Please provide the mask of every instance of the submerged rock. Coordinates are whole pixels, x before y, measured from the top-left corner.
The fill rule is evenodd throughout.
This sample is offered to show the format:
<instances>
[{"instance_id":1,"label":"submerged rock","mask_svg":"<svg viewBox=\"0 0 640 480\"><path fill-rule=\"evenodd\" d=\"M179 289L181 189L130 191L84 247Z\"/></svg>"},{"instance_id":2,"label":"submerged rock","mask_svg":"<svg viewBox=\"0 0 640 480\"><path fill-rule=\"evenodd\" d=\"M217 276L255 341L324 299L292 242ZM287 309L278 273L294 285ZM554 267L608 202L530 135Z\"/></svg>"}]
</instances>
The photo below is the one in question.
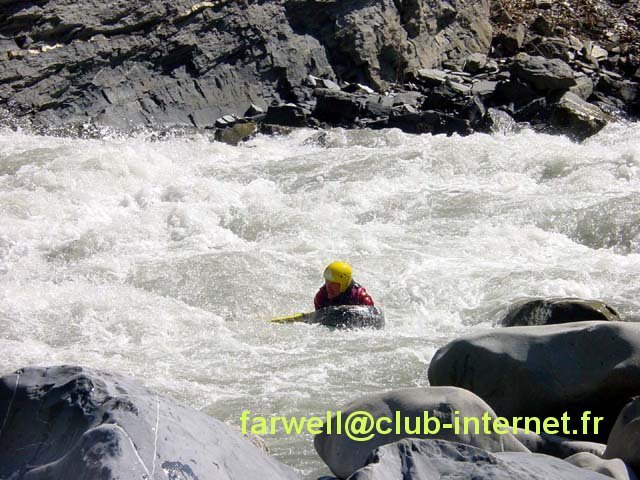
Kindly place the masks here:
<instances>
[{"instance_id":1,"label":"submerged rock","mask_svg":"<svg viewBox=\"0 0 640 480\"><path fill-rule=\"evenodd\" d=\"M505 317L497 323L505 327L522 326L549 325L583 321L588 320L620 321L621 317L613 307L597 300L587 300L575 298L551 298L547 299L527 299L517 302L510 307Z\"/></svg>"},{"instance_id":2,"label":"submerged rock","mask_svg":"<svg viewBox=\"0 0 640 480\"><path fill-rule=\"evenodd\" d=\"M28 478L32 480L69 479L178 479L291 479L300 478L292 469L269 457L223 422L181 405L123 377L76 366L26 368L0 378L0 478Z\"/></svg>"}]
</instances>

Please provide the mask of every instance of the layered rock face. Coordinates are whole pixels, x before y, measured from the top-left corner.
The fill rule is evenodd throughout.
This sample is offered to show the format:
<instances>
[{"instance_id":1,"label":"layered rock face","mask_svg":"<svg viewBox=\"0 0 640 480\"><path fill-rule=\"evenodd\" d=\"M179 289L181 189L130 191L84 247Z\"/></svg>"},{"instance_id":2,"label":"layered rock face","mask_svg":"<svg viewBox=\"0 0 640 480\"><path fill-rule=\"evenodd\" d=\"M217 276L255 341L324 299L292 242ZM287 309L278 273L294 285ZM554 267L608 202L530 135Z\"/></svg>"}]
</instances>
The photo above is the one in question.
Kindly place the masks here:
<instances>
[{"instance_id":1,"label":"layered rock face","mask_svg":"<svg viewBox=\"0 0 640 480\"><path fill-rule=\"evenodd\" d=\"M183 126L207 128L225 114L243 115L252 104L263 109L271 102L303 102L310 99L312 90L304 84L309 74L326 78L359 79L380 88L404 76L411 69L431 67L446 60L459 61L471 52L487 52L491 41L488 0L441 2L417 0L285 1L170 1L73 2L69 0L41 0L32 2L1 2L0 18L0 104L15 115L27 115L39 124L51 126L92 122L123 128L139 126Z\"/></svg>"}]
</instances>

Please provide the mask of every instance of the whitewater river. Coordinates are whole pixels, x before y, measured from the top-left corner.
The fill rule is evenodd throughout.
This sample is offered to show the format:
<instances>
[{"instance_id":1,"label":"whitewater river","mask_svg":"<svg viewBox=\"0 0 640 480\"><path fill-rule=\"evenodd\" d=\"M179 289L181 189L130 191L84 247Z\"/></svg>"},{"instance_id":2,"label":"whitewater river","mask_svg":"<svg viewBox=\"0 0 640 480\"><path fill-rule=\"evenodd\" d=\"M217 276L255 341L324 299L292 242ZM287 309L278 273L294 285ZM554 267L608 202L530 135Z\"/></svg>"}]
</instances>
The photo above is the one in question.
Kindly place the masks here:
<instances>
[{"instance_id":1,"label":"whitewater river","mask_svg":"<svg viewBox=\"0 0 640 480\"><path fill-rule=\"evenodd\" d=\"M287 137L259 137L238 148L213 142L202 136L155 141L149 136L79 140L0 131L0 375L28 365L79 364L131 375L153 388L238 427L242 410L264 415L320 415L366 393L411 386L427 386L427 364L439 346L467 331L493 327L513 300L534 296L575 296L606 300L628 317L640 316L640 124L610 127L580 146L560 137L524 132L513 135L454 137L412 136L396 131L298 131ZM385 331L332 331L322 326L270 324L270 317L310 310L326 263L346 259L388 318ZM327 472L315 454L311 436L266 436L273 455L312 478Z\"/></svg>"}]
</instances>

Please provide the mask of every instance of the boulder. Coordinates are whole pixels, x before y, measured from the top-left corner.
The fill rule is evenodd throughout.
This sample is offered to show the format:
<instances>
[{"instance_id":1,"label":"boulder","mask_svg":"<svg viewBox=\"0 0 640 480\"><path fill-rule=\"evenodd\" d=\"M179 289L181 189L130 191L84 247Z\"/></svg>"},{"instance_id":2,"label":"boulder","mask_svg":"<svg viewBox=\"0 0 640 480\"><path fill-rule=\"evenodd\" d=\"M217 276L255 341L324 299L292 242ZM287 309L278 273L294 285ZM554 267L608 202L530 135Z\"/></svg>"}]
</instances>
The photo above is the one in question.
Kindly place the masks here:
<instances>
[{"instance_id":1,"label":"boulder","mask_svg":"<svg viewBox=\"0 0 640 480\"><path fill-rule=\"evenodd\" d=\"M502 133L502 134L515 132L517 128L517 125L514 119L507 113L499 109L489 108L486 113L479 127L483 131L490 133Z\"/></svg>"},{"instance_id":2,"label":"boulder","mask_svg":"<svg viewBox=\"0 0 640 480\"><path fill-rule=\"evenodd\" d=\"M596 65L600 62L606 60L608 56L607 50L592 42L587 42L584 47L583 51L586 59Z\"/></svg>"},{"instance_id":3,"label":"boulder","mask_svg":"<svg viewBox=\"0 0 640 480\"><path fill-rule=\"evenodd\" d=\"M518 54L511 66L511 71L514 76L530 84L539 91L547 92L557 90L566 90L575 84L575 76L573 71L567 63L559 59L548 59L541 56L530 56L526 54Z\"/></svg>"},{"instance_id":4,"label":"boulder","mask_svg":"<svg viewBox=\"0 0 640 480\"><path fill-rule=\"evenodd\" d=\"M558 435L550 435L543 433L538 434L531 432L527 433L519 431L513 435L526 447L532 452L548 455L558 458L564 459L577 453L591 453L601 458L607 445L600 443L574 440L569 438Z\"/></svg>"},{"instance_id":5,"label":"boulder","mask_svg":"<svg viewBox=\"0 0 640 480\"><path fill-rule=\"evenodd\" d=\"M509 309L507 313L498 323L504 327L523 326L546 325L558 324L591 320L621 321L621 317L615 309L603 302L596 300L587 300L576 298L550 298L546 299L526 299L515 302Z\"/></svg>"},{"instance_id":6,"label":"boulder","mask_svg":"<svg viewBox=\"0 0 640 480\"><path fill-rule=\"evenodd\" d=\"M405 389L364 397L350 403L341 409L341 420L334 416L329 425L324 425L324 432L314 438L315 449L334 474L344 479L366 464L366 459L374 448L409 437L435 438L453 441L479 447L493 452L510 451L528 451L510 434L486 434L482 430L476 435L473 425L466 435L462 430L458 435L450 428L440 428L438 432L429 435L422 432L416 433L416 425L421 425L421 429L437 427L424 423L424 412L428 412L429 416L437 418L441 425L451 424L455 415L461 417L474 417L480 419L486 412L491 418L495 418L494 413L488 405L476 396L459 388L449 387L426 387ZM375 420L385 417L391 419L391 423L381 424L390 429L390 433L374 435L365 441L355 441L345 434L349 417L356 412L366 412ZM400 415L400 431L397 431L396 415ZM342 425L342 433L337 435L338 425ZM407 431L407 424L412 432Z\"/></svg>"},{"instance_id":7,"label":"boulder","mask_svg":"<svg viewBox=\"0 0 640 480\"><path fill-rule=\"evenodd\" d=\"M399 111L394 109L385 127L392 128L398 128L405 132L418 134L429 133L434 135L441 134L452 135L456 133L462 135L467 135L472 133L472 129L469 120L458 118L458 116L437 111L429 110L422 112L414 113Z\"/></svg>"},{"instance_id":8,"label":"boulder","mask_svg":"<svg viewBox=\"0 0 640 480\"><path fill-rule=\"evenodd\" d=\"M635 473L621 460L617 458L608 460L599 457L591 453L585 452L577 453L569 457L565 458L565 461L581 468L587 469L617 480L637 480Z\"/></svg>"},{"instance_id":9,"label":"boulder","mask_svg":"<svg viewBox=\"0 0 640 480\"><path fill-rule=\"evenodd\" d=\"M514 119L519 122L528 122L535 124L546 123L550 114L546 97L539 97L534 99L530 102L514 110L513 115Z\"/></svg>"},{"instance_id":10,"label":"boulder","mask_svg":"<svg viewBox=\"0 0 640 480\"><path fill-rule=\"evenodd\" d=\"M588 470L579 468L565 461L544 455L525 453L491 453L480 448L442 440L405 439L376 449L368 460L366 466L354 473L348 480L408 480L463 479L486 480L546 480L551 479L574 480L605 480L609 477Z\"/></svg>"},{"instance_id":11,"label":"boulder","mask_svg":"<svg viewBox=\"0 0 640 480\"><path fill-rule=\"evenodd\" d=\"M553 27L545 15L538 15L534 20L530 26L531 30L539 34L544 36L548 36L552 35L553 31Z\"/></svg>"},{"instance_id":12,"label":"boulder","mask_svg":"<svg viewBox=\"0 0 640 480\"><path fill-rule=\"evenodd\" d=\"M415 74L415 79L421 83L427 86L437 86L443 84L448 78L447 73L441 70L428 68L418 70Z\"/></svg>"},{"instance_id":13,"label":"boulder","mask_svg":"<svg viewBox=\"0 0 640 480\"><path fill-rule=\"evenodd\" d=\"M345 92L322 89L316 89L315 93L317 98L316 106L313 112L313 116L319 120L327 122L333 125L339 125L345 123L352 123L360 114L365 102L363 98L359 96Z\"/></svg>"},{"instance_id":14,"label":"boulder","mask_svg":"<svg viewBox=\"0 0 640 480\"><path fill-rule=\"evenodd\" d=\"M519 51L523 44L526 30L524 24L517 24L510 29L496 35L493 40L493 44L497 49L499 54L506 56L510 56L515 55Z\"/></svg>"},{"instance_id":15,"label":"boulder","mask_svg":"<svg viewBox=\"0 0 640 480\"><path fill-rule=\"evenodd\" d=\"M408 105L416 108L423 103L424 99L422 92L412 91L407 92L398 92L393 95L393 106Z\"/></svg>"},{"instance_id":16,"label":"boulder","mask_svg":"<svg viewBox=\"0 0 640 480\"><path fill-rule=\"evenodd\" d=\"M394 103L394 99L392 96L376 95L368 95L363 105L361 115L365 117L372 118L388 117L390 114Z\"/></svg>"},{"instance_id":17,"label":"boulder","mask_svg":"<svg viewBox=\"0 0 640 480\"><path fill-rule=\"evenodd\" d=\"M510 105L517 109L540 97L540 93L536 92L530 85L518 79L509 80L499 81L496 86L495 93L493 97L494 101L499 105Z\"/></svg>"},{"instance_id":18,"label":"boulder","mask_svg":"<svg viewBox=\"0 0 640 480\"><path fill-rule=\"evenodd\" d=\"M494 94L496 90L498 82L494 81L482 80L473 83L471 90L472 93L481 97L481 98L485 98L490 96Z\"/></svg>"},{"instance_id":19,"label":"boulder","mask_svg":"<svg viewBox=\"0 0 640 480\"><path fill-rule=\"evenodd\" d=\"M596 87L597 90L620 101L624 105L632 112L640 112L640 108L638 108L638 103L640 100L640 84L626 80L621 80L616 78L611 74L614 72L601 72L600 78L598 80Z\"/></svg>"},{"instance_id":20,"label":"boulder","mask_svg":"<svg viewBox=\"0 0 640 480\"><path fill-rule=\"evenodd\" d=\"M568 135L577 140L582 140L599 132L605 125L611 121L615 121L614 117L604 112L597 106L585 101L575 94L571 92L566 92L557 103L552 110L550 120L550 124L559 131Z\"/></svg>"},{"instance_id":21,"label":"boulder","mask_svg":"<svg viewBox=\"0 0 640 480\"><path fill-rule=\"evenodd\" d=\"M640 450L637 448L640 441L640 398L635 398L624 406L617 418L608 440L606 449L602 458L609 459L613 459L617 458L623 461L637 472L640 472Z\"/></svg>"},{"instance_id":22,"label":"boulder","mask_svg":"<svg viewBox=\"0 0 640 480\"><path fill-rule=\"evenodd\" d=\"M487 55L480 53L474 53L466 58L464 65L464 71L473 74L477 73L484 69L487 63Z\"/></svg>"},{"instance_id":23,"label":"boulder","mask_svg":"<svg viewBox=\"0 0 640 480\"><path fill-rule=\"evenodd\" d=\"M575 94L582 99L586 101L593 93L594 89L594 85L592 80L586 75L578 75L575 77L576 85L569 88L569 91Z\"/></svg>"},{"instance_id":24,"label":"boulder","mask_svg":"<svg viewBox=\"0 0 640 480\"><path fill-rule=\"evenodd\" d=\"M300 106L295 104L287 103L288 104L273 105L268 108L265 118L263 119L263 123L283 126L296 127L303 127L307 125L307 119L310 113L310 112Z\"/></svg>"},{"instance_id":25,"label":"boulder","mask_svg":"<svg viewBox=\"0 0 640 480\"><path fill-rule=\"evenodd\" d=\"M640 394L640 325L622 322L589 321L556 325L494 329L461 337L439 349L429 365L428 376L431 386L451 385L470 390L490 404L497 414L506 417L536 416L542 419L549 417L560 418L566 411L570 418L565 432L562 427L544 432L581 439L600 441L605 440L621 408L635 395ZM585 411L590 411L590 420L583 424L581 418ZM603 417L595 431L593 417Z\"/></svg>"},{"instance_id":26,"label":"boulder","mask_svg":"<svg viewBox=\"0 0 640 480\"><path fill-rule=\"evenodd\" d=\"M295 479L300 477L292 469L269 457L236 431L222 422L190 408L181 405L123 377L81 367L62 366L45 368L26 368L0 378L0 478L27 478L34 480L63 479L131 479L135 478L162 479L166 478L231 479Z\"/></svg>"},{"instance_id":27,"label":"boulder","mask_svg":"<svg viewBox=\"0 0 640 480\"><path fill-rule=\"evenodd\" d=\"M217 130L215 134L215 140L226 143L230 145L238 145L240 142L248 140L256 133L257 129L256 123L250 122L240 123L225 129Z\"/></svg>"},{"instance_id":28,"label":"boulder","mask_svg":"<svg viewBox=\"0 0 640 480\"><path fill-rule=\"evenodd\" d=\"M564 38L552 37L535 37L524 45L523 49L530 54L541 55L548 59L552 59L556 58L566 62L570 62L574 59L575 55L568 40Z\"/></svg>"}]
</instances>

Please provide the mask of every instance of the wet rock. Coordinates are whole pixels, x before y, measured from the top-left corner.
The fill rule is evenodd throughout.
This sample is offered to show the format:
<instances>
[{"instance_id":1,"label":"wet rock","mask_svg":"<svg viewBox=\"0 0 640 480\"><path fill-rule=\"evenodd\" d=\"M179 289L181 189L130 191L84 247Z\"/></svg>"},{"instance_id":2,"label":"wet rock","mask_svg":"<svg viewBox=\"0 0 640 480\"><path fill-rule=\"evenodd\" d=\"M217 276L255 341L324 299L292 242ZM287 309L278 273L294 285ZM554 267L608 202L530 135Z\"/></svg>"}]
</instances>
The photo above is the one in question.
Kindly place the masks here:
<instances>
[{"instance_id":1,"label":"wet rock","mask_svg":"<svg viewBox=\"0 0 640 480\"><path fill-rule=\"evenodd\" d=\"M609 122L615 120L612 116L605 113L597 106L589 103L583 100L575 94L571 92L565 93L554 107L550 118L550 122L553 127L577 140L582 140L598 132Z\"/></svg>"},{"instance_id":2,"label":"wet rock","mask_svg":"<svg viewBox=\"0 0 640 480\"><path fill-rule=\"evenodd\" d=\"M595 472L617 480L638 480L635 474L621 459L611 459L609 460L603 459L591 453L584 452L577 453L564 460L578 467L590 470Z\"/></svg>"},{"instance_id":3,"label":"wet rock","mask_svg":"<svg viewBox=\"0 0 640 480\"><path fill-rule=\"evenodd\" d=\"M507 113L499 109L489 108L487 111L479 128L483 131L490 133L502 133L502 134L515 132L517 129L517 125L514 119Z\"/></svg>"},{"instance_id":4,"label":"wet rock","mask_svg":"<svg viewBox=\"0 0 640 480\"><path fill-rule=\"evenodd\" d=\"M249 108L245 111L244 116L247 117L252 117L264 114L266 110L262 107L254 104L251 104Z\"/></svg>"},{"instance_id":5,"label":"wet rock","mask_svg":"<svg viewBox=\"0 0 640 480\"><path fill-rule=\"evenodd\" d=\"M273 105L268 108L267 113L263 121L264 123L284 126L297 127L303 127L307 125L307 120L310 113L302 107L294 104L283 104L279 105Z\"/></svg>"},{"instance_id":6,"label":"wet rock","mask_svg":"<svg viewBox=\"0 0 640 480\"><path fill-rule=\"evenodd\" d=\"M640 325L622 322L589 321L556 325L495 329L461 337L438 350L429 367L428 376L431 385L452 385L471 390L490 404L498 414L507 417L521 416L560 417L565 412L569 413L568 431L546 432L560 434L579 439L600 441L605 440L621 408L635 395L640 394ZM590 411L591 418L596 416L605 418L598 424L597 434L591 423L585 434L580 419L584 411Z\"/></svg>"},{"instance_id":7,"label":"wet rock","mask_svg":"<svg viewBox=\"0 0 640 480\"><path fill-rule=\"evenodd\" d=\"M44 368L26 368L0 378L0 478L27 478L35 480L66 479L197 478L202 480L224 478L241 480L253 478L294 479L300 478L292 469L267 456L245 438L224 423L195 410L188 408L120 376L79 367L63 366Z\"/></svg>"},{"instance_id":8,"label":"wet rock","mask_svg":"<svg viewBox=\"0 0 640 480\"><path fill-rule=\"evenodd\" d=\"M229 128L217 130L215 134L215 140L226 143L230 145L238 145L240 142L248 140L257 132L257 124L252 122L245 123L239 123Z\"/></svg>"},{"instance_id":9,"label":"wet rock","mask_svg":"<svg viewBox=\"0 0 640 480\"><path fill-rule=\"evenodd\" d=\"M418 134L429 133L436 135L441 134L452 135L456 133L462 135L467 135L472 133L471 124L469 120L459 118L455 115L448 114L441 112L430 110L417 113L406 113L393 110L387 124L389 128L398 128L405 132Z\"/></svg>"},{"instance_id":10,"label":"wet rock","mask_svg":"<svg viewBox=\"0 0 640 480\"><path fill-rule=\"evenodd\" d=\"M640 442L640 398L635 397L620 411L607 442L607 447L602 458L609 459L613 459L617 458L623 461L637 472L640 472L640 451L638 448L638 442Z\"/></svg>"},{"instance_id":11,"label":"wet rock","mask_svg":"<svg viewBox=\"0 0 640 480\"><path fill-rule=\"evenodd\" d=\"M603 302L595 300L587 300L576 298L551 298L547 299L527 299L516 302L510 307L506 315L498 323L504 327L523 326L548 325L583 321L588 320L621 321L621 317L613 307Z\"/></svg>"},{"instance_id":12,"label":"wet rock","mask_svg":"<svg viewBox=\"0 0 640 480\"><path fill-rule=\"evenodd\" d=\"M566 90L575 84L574 73L570 66L561 60L557 59L549 59L539 56L530 56L526 54L519 54L515 59L511 67L511 71L514 76L530 84L539 91L547 92L557 90Z\"/></svg>"},{"instance_id":13,"label":"wet rock","mask_svg":"<svg viewBox=\"0 0 640 480\"><path fill-rule=\"evenodd\" d=\"M442 440L405 439L376 449L368 460L366 466L354 473L348 480L415 480L438 479L511 480L545 480L552 479L575 480L605 480L609 478L598 473L577 467L565 461L544 455L527 453L491 453L480 448Z\"/></svg>"},{"instance_id":14,"label":"wet rock","mask_svg":"<svg viewBox=\"0 0 640 480\"><path fill-rule=\"evenodd\" d=\"M362 110L364 102L362 98L356 95L345 92L322 89L317 89L315 92L317 100L316 106L313 112L313 116L321 121L327 122L333 125L339 125L344 122L349 123L354 121L360 114Z\"/></svg>"},{"instance_id":15,"label":"wet rock","mask_svg":"<svg viewBox=\"0 0 640 480\"><path fill-rule=\"evenodd\" d=\"M376 448L412 436L423 438L436 438L458 442L497 452L507 451L522 452L528 451L510 434L501 435L494 433L487 434L481 431L476 435L473 428L466 434L457 434L451 429L438 429L438 433L430 434L410 434L401 424L400 433L396 432L396 413L409 420L403 420L403 424L411 424L411 429L415 430L417 422L424 422L424 412L444 423L451 423L455 411L462 416L481 418L486 412L493 419L493 412L487 404L471 393L454 387L427 387L405 389L367 396L354 401L340 409L343 424L352 412L367 411L375 420L384 417L391 419L392 423L386 425L391 429L385 434L377 434L367 441L355 441L345 434L337 434L338 420L334 415L331 421L331 434L328 434L328 425L324 426L324 432L314 438L315 449L334 474L344 479L365 465L370 452ZM346 432L344 425L341 432Z\"/></svg>"}]
</instances>

